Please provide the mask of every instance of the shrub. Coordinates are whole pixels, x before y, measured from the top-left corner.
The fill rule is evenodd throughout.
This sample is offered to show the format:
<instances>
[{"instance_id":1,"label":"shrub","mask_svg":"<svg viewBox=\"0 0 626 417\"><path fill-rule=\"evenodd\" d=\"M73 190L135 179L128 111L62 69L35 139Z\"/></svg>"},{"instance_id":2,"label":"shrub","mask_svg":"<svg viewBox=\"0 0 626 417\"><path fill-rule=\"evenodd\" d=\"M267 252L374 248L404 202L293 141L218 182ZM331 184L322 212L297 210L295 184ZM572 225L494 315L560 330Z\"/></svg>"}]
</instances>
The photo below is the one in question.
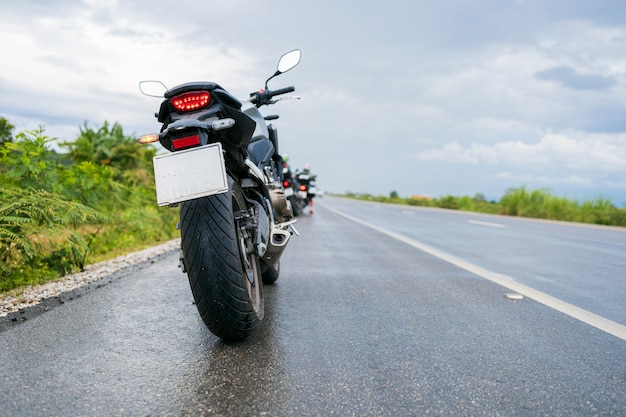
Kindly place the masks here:
<instances>
[{"instance_id":1,"label":"shrub","mask_svg":"<svg viewBox=\"0 0 626 417\"><path fill-rule=\"evenodd\" d=\"M499 202L487 200L483 194L479 193L473 197L465 196L460 197L449 195L433 200L429 197L415 196L408 198L401 198L394 192L388 197L351 193L349 197L372 201L386 202L416 206L433 206L442 208L513 216L528 217L618 226L626 226L626 208L617 208L607 199L597 199L580 204L561 197L552 196L547 189L528 190L524 187L508 189Z\"/></svg>"},{"instance_id":2,"label":"shrub","mask_svg":"<svg viewBox=\"0 0 626 417\"><path fill-rule=\"evenodd\" d=\"M54 139L45 136L43 127L16 135L15 140L4 142L0 148L0 292L22 285L45 281L84 267L88 260L96 261L176 237L177 210L156 207L152 158L156 152L153 147L137 145L132 138L124 135L119 124L110 125L106 122L100 129L83 128L76 143L65 144L71 151L66 154L59 154L47 148Z\"/></svg>"},{"instance_id":3,"label":"shrub","mask_svg":"<svg viewBox=\"0 0 626 417\"><path fill-rule=\"evenodd\" d=\"M44 264L59 273L65 273L77 268L82 269L88 252L88 245L75 229L78 225L96 222L107 222L109 218L96 210L78 203L69 201L60 195L42 190L0 188L0 231L0 260L2 264L0 280L7 280L14 272L22 270L24 264L36 267Z\"/></svg>"}]
</instances>

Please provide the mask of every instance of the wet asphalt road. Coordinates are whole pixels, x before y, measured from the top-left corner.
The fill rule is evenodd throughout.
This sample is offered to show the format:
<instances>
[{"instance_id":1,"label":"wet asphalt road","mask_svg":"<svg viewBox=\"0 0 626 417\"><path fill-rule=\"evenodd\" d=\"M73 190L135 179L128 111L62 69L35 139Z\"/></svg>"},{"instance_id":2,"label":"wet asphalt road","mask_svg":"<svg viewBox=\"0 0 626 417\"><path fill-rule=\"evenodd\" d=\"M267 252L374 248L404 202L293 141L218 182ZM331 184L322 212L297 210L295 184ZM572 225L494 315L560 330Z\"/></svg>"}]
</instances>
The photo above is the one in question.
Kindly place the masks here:
<instances>
[{"instance_id":1,"label":"wet asphalt road","mask_svg":"<svg viewBox=\"0 0 626 417\"><path fill-rule=\"evenodd\" d=\"M317 206L315 214L302 216L297 223L301 236L288 244L277 285L265 287L266 317L260 331L247 343L224 344L205 329L195 309L185 276L179 270L175 253L113 282L0 332L0 416L211 416L417 416L428 415L525 416L626 415L626 341L528 298L518 302L504 297L510 290L385 234L339 215L338 211L439 248L467 261L512 277L529 286L624 325L624 253L626 233L478 216L467 218L445 212L381 206L325 197Z\"/></svg>"}]
</instances>

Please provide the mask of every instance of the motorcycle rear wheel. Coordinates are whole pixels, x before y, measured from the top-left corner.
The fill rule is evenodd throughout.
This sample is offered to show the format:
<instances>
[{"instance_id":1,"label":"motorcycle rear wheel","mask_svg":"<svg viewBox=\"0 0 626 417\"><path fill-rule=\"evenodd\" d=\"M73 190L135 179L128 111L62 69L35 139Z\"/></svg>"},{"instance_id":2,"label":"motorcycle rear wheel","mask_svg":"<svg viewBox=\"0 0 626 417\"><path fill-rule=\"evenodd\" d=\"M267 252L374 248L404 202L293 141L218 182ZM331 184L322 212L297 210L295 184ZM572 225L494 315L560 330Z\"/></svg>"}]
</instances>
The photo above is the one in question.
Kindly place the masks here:
<instances>
[{"instance_id":1,"label":"motorcycle rear wheel","mask_svg":"<svg viewBox=\"0 0 626 417\"><path fill-rule=\"evenodd\" d=\"M198 199L182 203L180 212L181 240L184 262L195 303L203 321L212 333L225 340L234 341L244 340L250 336L263 318L264 310L261 270L257 256L246 249L247 241L237 224L234 214L247 209L243 192L237 183L229 179L229 191L225 193Z\"/></svg>"}]
</instances>

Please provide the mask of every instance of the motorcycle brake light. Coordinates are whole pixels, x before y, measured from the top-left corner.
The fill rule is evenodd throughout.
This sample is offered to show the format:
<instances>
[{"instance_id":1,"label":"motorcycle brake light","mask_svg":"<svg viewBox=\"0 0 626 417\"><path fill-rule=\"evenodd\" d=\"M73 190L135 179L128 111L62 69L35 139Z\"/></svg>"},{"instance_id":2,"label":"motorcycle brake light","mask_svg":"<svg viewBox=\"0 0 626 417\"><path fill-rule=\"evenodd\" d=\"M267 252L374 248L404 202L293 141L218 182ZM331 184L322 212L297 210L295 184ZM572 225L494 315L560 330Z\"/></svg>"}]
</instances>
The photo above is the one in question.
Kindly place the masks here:
<instances>
[{"instance_id":1,"label":"motorcycle brake light","mask_svg":"<svg viewBox=\"0 0 626 417\"><path fill-rule=\"evenodd\" d=\"M306 185L300 185L299 188L300 191L307 191Z\"/></svg>"},{"instance_id":2,"label":"motorcycle brake light","mask_svg":"<svg viewBox=\"0 0 626 417\"><path fill-rule=\"evenodd\" d=\"M284 181L283 183L283 187L289 187L290 184L289 181Z\"/></svg>"},{"instance_id":3,"label":"motorcycle brake light","mask_svg":"<svg viewBox=\"0 0 626 417\"><path fill-rule=\"evenodd\" d=\"M196 145L200 144L199 136L196 134L180 138L174 139L172 141L172 147L176 150Z\"/></svg>"},{"instance_id":4,"label":"motorcycle brake light","mask_svg":"<svg viewBox=\"0 0 626 417\"><path fill-rule=\"evenodd\" d=\"M180 112L187 112L197 110L207 106L211 100L211 94L207 91L194 91L190 92L184 93L169 99L175 109Z\"/></svg>"}]
</instances>

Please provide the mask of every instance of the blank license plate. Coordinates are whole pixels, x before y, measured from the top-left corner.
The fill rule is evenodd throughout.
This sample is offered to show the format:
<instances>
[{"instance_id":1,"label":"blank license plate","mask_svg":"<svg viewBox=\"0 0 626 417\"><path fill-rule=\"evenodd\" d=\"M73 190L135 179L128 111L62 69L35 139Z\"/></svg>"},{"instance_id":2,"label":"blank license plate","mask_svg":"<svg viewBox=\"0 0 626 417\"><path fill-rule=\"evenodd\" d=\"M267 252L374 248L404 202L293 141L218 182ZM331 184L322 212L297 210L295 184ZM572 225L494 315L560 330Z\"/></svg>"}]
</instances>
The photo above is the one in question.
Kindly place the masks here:
<instances>
[{"instance_id":1,"label":"blank license plate","mask_svg":"<svg viewBox=\"0 0 626 417\"><path fill-rule=\"evenodd\" d=\"M156 185L157 202L159 206L165 206L202 197L218 194L228 191L228 184L221 144L217 143L200 147L157 156L153 159Z\"/></svg>"}]
</instances>

